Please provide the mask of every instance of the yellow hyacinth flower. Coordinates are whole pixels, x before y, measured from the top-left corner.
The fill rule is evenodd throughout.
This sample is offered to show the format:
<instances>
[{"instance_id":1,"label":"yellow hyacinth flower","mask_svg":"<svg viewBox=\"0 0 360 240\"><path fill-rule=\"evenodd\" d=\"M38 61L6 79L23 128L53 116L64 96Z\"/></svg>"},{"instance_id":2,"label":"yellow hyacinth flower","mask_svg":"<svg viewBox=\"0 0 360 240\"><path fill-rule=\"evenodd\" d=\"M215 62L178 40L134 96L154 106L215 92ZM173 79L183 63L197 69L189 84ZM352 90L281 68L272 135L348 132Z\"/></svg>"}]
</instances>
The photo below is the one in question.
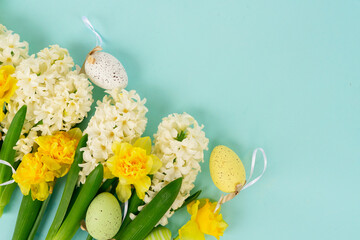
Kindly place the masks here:
<instances>
[{"instance_id":1,"label":"yellow hyacinth flower","mask_svg":"<svg viewBox=\"0 0 360 240\"><path fill-rule=\"evenodd\" d=\"M1 109L0 114L0 121L4 120L5 115L2 110L2 108L5 102L9 102L17 87L16 82L17 84L17 79L11 76L15 71L14 67L10 65L5 65L0 68L0 105Z\"/></svg>"},{"instance_id":2,"label":"yellow hyacinth flower","mask_svg":"<svg viewBox=\"0 0 360 240\"><path fill-rule=\"evenodd\" d=\"M38 152L39 154L43 155L42 160L43 162L49 170L53 171L56 177L59 178L65 175L69 170L74 159L75 151L82 134L81 130L79 128L75 128L70 130L69 132L65 132L61 131L49 136L42 136L38 137L35 141L39 145Z\"/></svg>"},{"instance_id":3,"label":"yellow hyacinth flower","mask_svg":"<svg viewBox=\"0 0 360 240\"><path fill-rule=\"evenodd\" d=\"M131 195L131 187L134 186L137 194L140 199L144 199L145 193L149 188L151 184L151 180L148 174L153 174L160 168L162 164L159 158L151 154L151 142L150 137L144 137L137 140L133 145L127 143L113 142L112 149L114 156L110 157L105 164L104 173L105 178L110 178L119 177L119 183L116 189L116 192L121 202L127 201Z\"/></svg>"},{"instance_id":4,"label":"yellow hyacinth flower","mask_svg":"<svg viewBox=\"0 0 360 240\"><path fill-rule=\"evenodd\" d=\"M44 201L52 191L54 186L55 176L43 163L41 159L42 155L38 153L29 153L24 156L21 162L16 171L13 175L13 179L17 182L19 186L21 191L24 195L28 195L31 189L32 200L37 199L41 201Z\"/></svg>"},{"instance_id":5,"label":"yellow hyacinth flower","mask_svg":"<svg viewBox=\"0 0 360 240\"><path fill-rule=\"evenodd\" d=\"M217 204L216 202L212 203L207 199L203 199L194 201L187 205L187 209L191 215L191 220L184 225L179 231L179 240L205 240L205 234L214 236L219 240L223 234L228 225L222 218L222 214L219 214L220 208L214 212Z\"/></svg>"}]
</instances>

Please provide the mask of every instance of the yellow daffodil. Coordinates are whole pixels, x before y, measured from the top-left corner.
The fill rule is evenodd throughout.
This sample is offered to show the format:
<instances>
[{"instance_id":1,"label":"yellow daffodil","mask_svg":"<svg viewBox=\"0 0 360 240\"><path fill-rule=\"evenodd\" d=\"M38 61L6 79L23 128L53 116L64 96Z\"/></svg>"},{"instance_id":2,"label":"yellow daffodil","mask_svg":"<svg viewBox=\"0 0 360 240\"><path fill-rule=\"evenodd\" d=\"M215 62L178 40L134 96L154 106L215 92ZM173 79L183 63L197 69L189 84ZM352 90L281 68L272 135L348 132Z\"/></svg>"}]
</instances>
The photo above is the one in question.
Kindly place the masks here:
<instances>
[{"instance_id":1,"label":"yellow daffodil","mask_svg":"<svg viewBox=\"0 0 360 240\"><path fill-rule=\"evenodd\" d=\"M53 173L44 165L41 159L43 156L38 153L29 153L24 156L20 164L17 169L15 174L13 174L13 178L18 184L22 193L28 196L30 189L33 200L37 199L44 202L50 193L52 193L55 177Z\"/></svg>"},{"instance_id":2,"label":"yellow daffodil","mask_svg":"<svg viewBox=\"0 0 360 240\"><path fill-rule=\"evenodd\" d=\"M18 183L21 191L24 195L28 195L30 191L33 199L37 199L44 202L52 191L56 178L64 176L68 171L73 162L76 148L82 134L78 128L70 130L69 132L58 132L51 136L42 136L37 138L36 141L39 146L36 153L30 153L25 155L22 160L16 171L12 178Z\"/></svg>"},{"instance_id":3,"label":"yellow daffodil","mask_svg":"<svg viewBox=\"0 0 360 240\"><path fill-rule=\"evenodd\" d=\"M137 194L140 199L144 199L145 193L149 188L151 184L151 180L148 174L153 174L163 165L157 156L151 154L151 142L150 137L144 137L137 140L133 145L127 143L113 142L112 149L114 156L110 157L105 164L105 168L104 172L105 178L119 177L119 182L116 191L120 201L125 202L131 197L131 187L134 186Z\"/></svg>"},{"instance_id":4,"label":"yellow daffodil","mask_svg":"<svg viewBox=\"0 0 360 240\"><path fill-rule=\"evenodd\" d=\"M216 202L212 203L207 199L203 199L194 201L187 205L187 209L191 215L191 220L184 225L179 231L179 240L205 240L205 234L211 235L215 237L219 240L220 236L222 236L224 232L228 225L222 218L222 214L219 214L220 208L214 212L217 204Z\"/></svg>"},{"instance_id":5,"label":"yellow daffodil","mask_svg":"<svg viewBox=\"0 0 360 240\"><path fill-rule=\"evenodd\" d=\"M74 159L75 151L82 134L80 129L76 128L69 131L70 132L65 132L61 131L54 134L50 136L43 136L39 137L35 140L39 146L38 151L39 154L43 155L42 160L48 169L54 172L57 178L64 176L68 171Z\"/></svg>"},{"instance_id":6,"label":"yellow daffodil","mask_svg":"<svg viewBox=\"0 0 360 240\"><path fill-rule=\"evenodd\" d=\"M2 110L2 108L5 102L9 102L9 101L11 97L14 93L17 88L17 79L11 76L15 71L14 67L10 65L5 65L0 68L0 105L1 109L0 114L0 121L4 120L5 115Z\"/></svg>"}]
</instances>

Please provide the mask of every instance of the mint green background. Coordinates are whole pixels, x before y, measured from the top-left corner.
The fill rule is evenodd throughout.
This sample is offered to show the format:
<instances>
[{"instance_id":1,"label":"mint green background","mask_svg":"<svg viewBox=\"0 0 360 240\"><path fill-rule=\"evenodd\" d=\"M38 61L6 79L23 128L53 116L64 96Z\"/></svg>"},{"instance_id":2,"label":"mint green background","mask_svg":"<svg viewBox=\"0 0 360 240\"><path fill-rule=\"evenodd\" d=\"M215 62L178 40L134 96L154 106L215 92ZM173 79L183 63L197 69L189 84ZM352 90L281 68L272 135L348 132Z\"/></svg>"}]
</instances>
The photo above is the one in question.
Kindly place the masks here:
<instances>
[{"instance_id":1,"label":"mint green background","mask_svg":"<svg viewBox=\"0 0 360 240\"><path fill-rule=\"evenodd\" d=\"M213 184L209 175L208 162L211 149L218 144L227 145L237 152L249 173L252 150L259 146L265 148L269 161L267 172L257 184L241 193L237 198L223 206L222 213L229 226L222 239L359 239L360 217L360 152L360 0L318 1L314 0L294 1L243 0L235 1L186 0L140 1L37 1L1 0L0 5L0 22L17 33L30 44L30 52L35 53L50 44L57 44L68 49L77 64L81 65L86 54L95 44L95 37L82 23L81 16L87 15L105 39L104 50L116 56L126 68L130 81L127 89L136 89L142 97L147 98L148 116L147 136L154 134L162 117L174 112L187 112L195 117L205 128L206 136L210 139L209 150L196 183L196 189L203 189L202 197L219 198L221 193ZM10 240L21 198L21 192L17 189L0 222L0 238ZM52 220L61 192L64 180L60 180L36 238L43 239ZM169 226L173 233L191 217L183 210L173 217ZM102 98L103 92L96 88L94 98ZM85 239L85 234L79 231L73 239ZM257 173L262 169L259 164Z\"/></svg>"}]
</instances>

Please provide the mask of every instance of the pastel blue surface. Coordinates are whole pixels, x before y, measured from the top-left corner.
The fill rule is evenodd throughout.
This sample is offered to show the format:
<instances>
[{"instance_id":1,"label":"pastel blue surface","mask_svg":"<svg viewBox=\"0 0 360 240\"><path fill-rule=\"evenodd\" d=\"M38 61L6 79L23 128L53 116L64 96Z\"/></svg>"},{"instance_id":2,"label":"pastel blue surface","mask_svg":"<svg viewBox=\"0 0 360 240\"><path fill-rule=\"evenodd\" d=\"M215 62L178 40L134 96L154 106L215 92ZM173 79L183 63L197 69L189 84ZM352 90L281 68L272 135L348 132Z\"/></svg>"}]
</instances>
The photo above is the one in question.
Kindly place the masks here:
<instances>
[{"instance_id":1,"label":"pastel blue surface","mask_svg":"<svg viewBox=\"0 0 360 240\"><path fill-rule=\"evenodd\" d=\"M136 89L142 97L147 98L148 116L149 121L145 135L154 135L162 117L174 112L188 112L204 125L206 134L211 142L194 189L203 189L202 196L217 200L222 194L213 184L209 175L208 162L211 150L218 144L227 145L236 151L249 172L252 151L259 146L265 148L269 161L267 172L258 183L240 193L238 197L223 206L222 213L229 226L222 239L358 239L360 224L360 155L359 151L360 141L360 0L326 1L269 1L265 0L221 1L202 0L126 1L39 1L2 0L0 4L0 23L17 33L30 44L30 53L35 53L51 44L57 44L68 49L77 64L81 65L86 54L95 44L95 37L82 23L81 16L86 15L104 38L104 50L116 56L126 68L129 78L128 89ZM21 194L18 188L0 221L0 239L11 239L21 198ZM61 179L35 238L44 239L56 210L65 180ZM169 226L173 233L191 217L183 209L173 217ZM79 231L73 239L86 239L85 233ZM96 89L96 99L103 96L102 90ZM262 170L259 164L256 173Z\"/></svg>"}]
</instances>

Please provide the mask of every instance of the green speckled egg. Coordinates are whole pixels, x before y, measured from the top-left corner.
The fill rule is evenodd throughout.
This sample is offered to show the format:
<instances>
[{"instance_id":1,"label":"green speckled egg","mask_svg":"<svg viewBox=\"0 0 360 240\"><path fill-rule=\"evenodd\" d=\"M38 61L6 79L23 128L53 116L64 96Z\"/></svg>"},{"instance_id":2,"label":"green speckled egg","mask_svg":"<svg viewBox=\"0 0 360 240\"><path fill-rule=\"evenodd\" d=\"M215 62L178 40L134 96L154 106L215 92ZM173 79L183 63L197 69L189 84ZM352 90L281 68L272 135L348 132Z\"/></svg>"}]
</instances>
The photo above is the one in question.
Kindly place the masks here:
<instances>
[{"instance_id":1,"label":"green speckled egg","mask_svg":"<svg viewBox=\"0 0 360 240\"><path fill-rule=\"evenodd\" d=\"M171 231L165 227L157 227L143 240L171 240Z\"/></svg>"},{"instance_id":2,"label":"green speckled egg","mask_svg":"<svg viewBox=\"0 0 360 240\"><path fill-rule=\"evenodd\" d=\"M98 240L104 240L111 239L117 233L120 228L122 221L122 216L121 209L119 203L115 197L111 194L107 192L104 192L95 197L89 206L87 210L85 221L87 230L92 237Z\"/></svg>"}]
</instances>

